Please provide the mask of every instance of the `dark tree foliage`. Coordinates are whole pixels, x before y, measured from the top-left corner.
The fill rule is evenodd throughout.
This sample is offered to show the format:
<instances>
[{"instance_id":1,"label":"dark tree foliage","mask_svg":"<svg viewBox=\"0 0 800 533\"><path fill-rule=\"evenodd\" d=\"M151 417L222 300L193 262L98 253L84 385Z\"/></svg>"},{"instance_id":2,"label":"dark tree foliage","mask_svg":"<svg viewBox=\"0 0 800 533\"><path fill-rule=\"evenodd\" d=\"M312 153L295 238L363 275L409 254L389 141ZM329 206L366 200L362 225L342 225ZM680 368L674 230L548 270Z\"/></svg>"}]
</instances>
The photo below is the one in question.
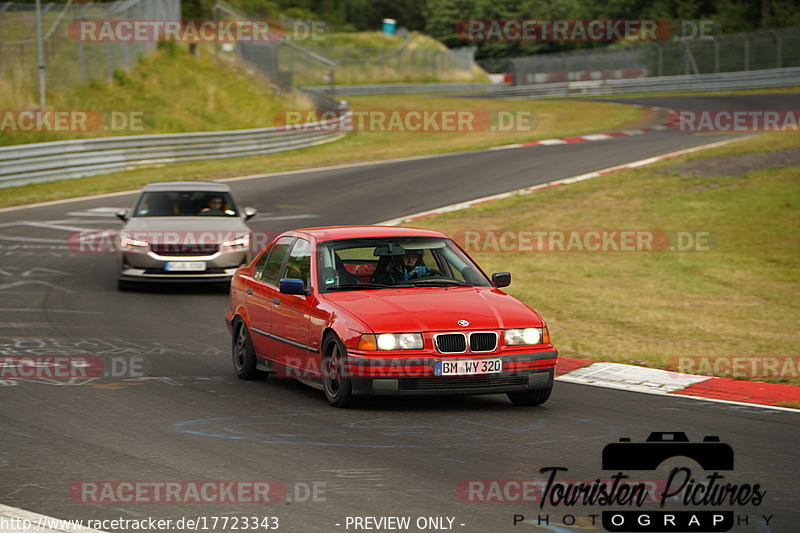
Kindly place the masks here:
<instances>
[{"instance_id":1,"label":"dark tree foliage","mask_svg":"<svg viewBox=\"0 0 800 533\"><path fill-rule=\"evenodd\" d=\"M321 19L329 23L334 31L379 30L382 18L395 18L400 26L427 33L450 47L476 46L478 58L502 58L539 53L564 51L594 46L602 46L606 43L552 42L473 42L460 38L456 31L459 21L470 19L554 19L572 18L697 20L713 20L718 32L729 33L800 25L800 4L795 0L228 0L229 4L246 12L252 16L271 18L280 14L297 18ZM216 0L182 0L183 18L200 19L209 17Z\"/></svg>"}]
</instances>

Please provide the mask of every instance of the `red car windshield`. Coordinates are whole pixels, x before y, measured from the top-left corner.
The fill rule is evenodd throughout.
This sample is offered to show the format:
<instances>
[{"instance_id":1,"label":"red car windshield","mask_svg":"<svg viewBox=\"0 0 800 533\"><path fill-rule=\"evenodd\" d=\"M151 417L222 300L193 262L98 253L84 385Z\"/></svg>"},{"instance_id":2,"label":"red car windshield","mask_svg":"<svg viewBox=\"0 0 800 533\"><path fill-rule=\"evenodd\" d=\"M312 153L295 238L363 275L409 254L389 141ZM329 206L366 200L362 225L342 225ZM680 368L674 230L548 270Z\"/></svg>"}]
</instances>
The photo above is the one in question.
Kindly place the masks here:
<instances>
[{"instance_id":1,"label":"red car windshield","mask_svg":"<svg viewBox=\"0 0 800 533\"><path fill-rule=\"evenodd\" d=\"M323 242L318 249L318 266L319 286L323 292L345 290L377 289L390 287L405 288L440 286L491 286L490 282L477 266L450 239L423 237L392 237L390 238L352 239Z\"/></svg>"}]
</instances>

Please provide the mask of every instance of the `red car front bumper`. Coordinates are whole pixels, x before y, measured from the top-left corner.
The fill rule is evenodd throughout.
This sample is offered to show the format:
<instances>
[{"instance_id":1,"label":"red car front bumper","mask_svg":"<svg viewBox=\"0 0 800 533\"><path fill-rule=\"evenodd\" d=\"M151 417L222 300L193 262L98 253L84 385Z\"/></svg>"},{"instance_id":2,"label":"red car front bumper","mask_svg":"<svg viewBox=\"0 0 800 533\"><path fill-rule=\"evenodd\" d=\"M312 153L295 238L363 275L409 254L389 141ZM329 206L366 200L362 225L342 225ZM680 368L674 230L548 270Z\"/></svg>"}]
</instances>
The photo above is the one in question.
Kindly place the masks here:
<instances>
[{"instance_id":1,"label":"red car front bumper","mask_svg":"<svg viewBox=\"0 0 800 533\"><path fill-rule=\"evenodd\" d=\"M469 359L503 359L503 371L499 373L451 376L438 376L434 374L435 363L439 360L452 360L454 357L410 357L398 359L369 357L350 354L348 358L347 371L351 378L353 395L424 395L455 394L494 394L547 388L552 386L558 352L554 348L546 351L519 353L499 353L481 357L469 357Z\"/></svg>"}]
</instances>

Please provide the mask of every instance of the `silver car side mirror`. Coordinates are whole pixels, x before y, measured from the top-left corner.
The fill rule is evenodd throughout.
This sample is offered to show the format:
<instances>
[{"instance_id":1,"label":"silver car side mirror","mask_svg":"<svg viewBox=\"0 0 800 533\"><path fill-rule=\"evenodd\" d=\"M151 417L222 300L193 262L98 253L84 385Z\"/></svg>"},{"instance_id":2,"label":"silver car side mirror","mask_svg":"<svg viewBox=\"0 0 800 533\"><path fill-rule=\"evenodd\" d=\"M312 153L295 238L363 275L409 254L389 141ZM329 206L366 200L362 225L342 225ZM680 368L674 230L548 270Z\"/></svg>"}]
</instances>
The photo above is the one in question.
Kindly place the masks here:
<instances>
[{"instance_id":1,"label":"silver car side mirror","mask_svg":"<svg viewBox=\"0 0 800 533\"><path fill-rule=\"evenodd\" d=\"M255 208L251 207L245 207L243 210L245 220L249 220L255 216L258 212L259 211Z\"/></svg>"}]
</instances>

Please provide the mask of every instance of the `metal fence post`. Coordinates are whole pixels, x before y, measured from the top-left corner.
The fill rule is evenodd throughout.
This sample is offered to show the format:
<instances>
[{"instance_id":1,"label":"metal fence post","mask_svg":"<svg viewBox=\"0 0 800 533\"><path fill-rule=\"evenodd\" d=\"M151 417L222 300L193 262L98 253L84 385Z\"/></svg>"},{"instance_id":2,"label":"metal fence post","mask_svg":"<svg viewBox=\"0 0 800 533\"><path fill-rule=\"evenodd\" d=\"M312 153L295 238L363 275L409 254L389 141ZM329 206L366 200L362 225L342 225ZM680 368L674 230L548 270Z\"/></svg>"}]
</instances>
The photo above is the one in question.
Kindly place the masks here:
<instances>
[{"instance_id":1,"label":"metal fence post","mask_svg":"<svg viewBox=\"0 0 800 533\"><path fill-rule=\"evenodd\" d=\"M714 72L719 74L720 70L720 57L719 53L720 49L719 40L716 35L712 37L714 49Z\"/></svg>"},{"instance_id":2,"label":"metal fence post","mask_svg":"<svg viewBox=\"0 0 800 533\"><path fill-rule=\"evenodd\" d=\"M776 42L776 68L781 68L782 64L782 40L779 34L775 29L771 29L770 31L775 38Z\"/></svg>"},{"instance_id":3,"label":"metal fence post","mask_svg":"<svg viewBox=\"0 0 800 533\"><path fill-rule=\"evenodd\" d=\"M750 41L747 34L743 33L738 35L740 35L744 41L744 71L749 71L750 61Z\"/></svg>"},{"instance_id":4,"label":"metal fence post","mask_svg":"<svg viewBox=\"0 0 800 533\"><path fill-rule=\"evenodd\" d=\"M692 69L694 74L700 74L698 69L692 52L687 40L682 41L685 49L684 62L684 74L690 74L689 69L690 68Z\"/></svg>"},{"instance_id":5,"label":"metal fence post","mask_svg":"<svg viewBox=\"0 0 800 533\"><path fill-rule=\"evenodd\" d=\"M39 106L41 110L44 110L46 105L46 79L45 54L43 38L43 27L41 0L36 0L36 18L38 50L39 92Z\"/></svg>"}]
</instances>

